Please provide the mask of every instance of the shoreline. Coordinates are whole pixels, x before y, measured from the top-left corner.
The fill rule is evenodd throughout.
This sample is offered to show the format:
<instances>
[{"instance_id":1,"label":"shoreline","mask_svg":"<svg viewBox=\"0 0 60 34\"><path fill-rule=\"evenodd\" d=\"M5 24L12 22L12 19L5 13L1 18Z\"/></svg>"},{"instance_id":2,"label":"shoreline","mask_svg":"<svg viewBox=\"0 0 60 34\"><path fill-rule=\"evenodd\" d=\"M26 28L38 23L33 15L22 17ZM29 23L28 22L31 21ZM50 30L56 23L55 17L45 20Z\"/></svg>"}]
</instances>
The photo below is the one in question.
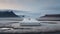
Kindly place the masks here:
<instances>
[{"instance_id":1,"label":"shoreline","mask_svg":"<svg viewBox=\"0 0 60 34\"><path fill-rule=\"evenodd\" d=\"M52 32L29 32L23 33L11 32L0 32L0 34L60 34L60 31L56 31Z\"/></svg>"}]
</instances>

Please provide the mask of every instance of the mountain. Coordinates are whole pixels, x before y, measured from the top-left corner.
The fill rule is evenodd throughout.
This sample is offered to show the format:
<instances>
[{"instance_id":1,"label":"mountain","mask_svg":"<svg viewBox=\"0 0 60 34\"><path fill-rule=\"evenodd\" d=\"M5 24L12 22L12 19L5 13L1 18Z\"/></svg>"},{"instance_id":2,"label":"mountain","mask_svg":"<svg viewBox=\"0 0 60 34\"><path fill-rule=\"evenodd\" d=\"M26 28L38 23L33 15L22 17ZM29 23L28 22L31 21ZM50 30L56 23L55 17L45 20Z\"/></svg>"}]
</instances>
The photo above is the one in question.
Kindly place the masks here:
<instances>
[{"instance_id":1,"label":"mountain","mask_svg":"<svg viewBox=\"0 0 60 34\"><path fill-rule=\"evenodd\" d=\"M18 15L17 15L11 10L12 11L6 10L4 11L0 11L0 17L18 17Z\"/></svg>"}]
</instances>

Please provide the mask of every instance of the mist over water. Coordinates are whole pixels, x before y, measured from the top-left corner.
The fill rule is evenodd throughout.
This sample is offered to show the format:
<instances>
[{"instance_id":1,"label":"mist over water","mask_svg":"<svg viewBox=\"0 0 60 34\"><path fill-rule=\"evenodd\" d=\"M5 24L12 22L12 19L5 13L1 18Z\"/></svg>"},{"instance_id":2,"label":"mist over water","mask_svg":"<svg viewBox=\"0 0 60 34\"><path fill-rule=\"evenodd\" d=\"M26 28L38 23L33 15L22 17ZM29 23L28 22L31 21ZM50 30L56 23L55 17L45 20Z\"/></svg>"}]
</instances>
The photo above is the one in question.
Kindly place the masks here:
<instances>
[{"instance_id":1,"label":"mist over water","mask_svg":"<svg viewBox=\"0 0 60 34\"><path fill-rule=\"evenodd\" d=\"M32 22L30 23L34 22L37 22L37 20L33 18L23 18L25 19L21 22Z\"/></svg>"}]
</instances>

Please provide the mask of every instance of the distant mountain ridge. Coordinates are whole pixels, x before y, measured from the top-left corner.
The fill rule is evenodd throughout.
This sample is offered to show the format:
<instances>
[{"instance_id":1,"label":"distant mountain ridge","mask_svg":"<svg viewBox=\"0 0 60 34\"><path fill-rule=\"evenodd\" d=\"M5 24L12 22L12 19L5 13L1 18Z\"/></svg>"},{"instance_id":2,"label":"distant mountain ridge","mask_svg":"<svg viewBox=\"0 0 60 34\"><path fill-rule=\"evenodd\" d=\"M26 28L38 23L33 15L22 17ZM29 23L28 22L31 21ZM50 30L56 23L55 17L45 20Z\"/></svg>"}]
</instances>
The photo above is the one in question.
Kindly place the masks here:
<instances>
[{"instance_id":1,"label":"distant mountain ridge","mask_svg":"<svg viewBox=\"0 0 60 34\"><path fill-rule=\"evenodd\" d=\"M39 17L39 18L36 19L39 21L60 21L60 14L47 14L47 15Z\"/></svg>"},{"instance_id":2,"label":"distant mountain ridge","mask_svg":"<svg viewBox=\"0 0 60 34\"><path fill-rule=\"evenodd\" d=\"M48 14L44 16L41 17L60 17L60 14Z\"/></svg>"},{"instance_id":3,"label":"distant mountain ridge","mask_svg":"<svg viewBox=\"0 0 60 34\"><path fill-rule=\"evenodd\" d=\"M0 11L0 17L19 17L19 16L15 14L11 9L11 11L7 10L3 11Z\"/></svg>"}]
</instances>

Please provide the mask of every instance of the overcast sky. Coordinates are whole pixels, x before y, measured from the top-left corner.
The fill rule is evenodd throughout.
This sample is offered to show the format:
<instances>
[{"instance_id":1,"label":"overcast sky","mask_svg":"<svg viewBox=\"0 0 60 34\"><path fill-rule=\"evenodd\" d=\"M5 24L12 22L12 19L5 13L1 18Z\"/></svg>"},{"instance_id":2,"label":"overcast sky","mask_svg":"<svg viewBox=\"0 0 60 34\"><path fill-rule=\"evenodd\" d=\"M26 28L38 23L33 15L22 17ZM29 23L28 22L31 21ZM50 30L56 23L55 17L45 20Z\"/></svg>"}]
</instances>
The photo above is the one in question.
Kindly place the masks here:
<instances>
[{"instance_id":1,"label":"overcast sky","mask_svg":"<svg viewBox=\"0 0 60 34\"><path fill-rule=\"evenodd\" d=\"M60 15L60 0L0 0L0 9L12 9L24 11L27 11L27 14L32 16L33 17L34 17L46 14L58 14L59 13ZM19 14L21 13L16 13Z\"/></svg>"}]
</instances>

